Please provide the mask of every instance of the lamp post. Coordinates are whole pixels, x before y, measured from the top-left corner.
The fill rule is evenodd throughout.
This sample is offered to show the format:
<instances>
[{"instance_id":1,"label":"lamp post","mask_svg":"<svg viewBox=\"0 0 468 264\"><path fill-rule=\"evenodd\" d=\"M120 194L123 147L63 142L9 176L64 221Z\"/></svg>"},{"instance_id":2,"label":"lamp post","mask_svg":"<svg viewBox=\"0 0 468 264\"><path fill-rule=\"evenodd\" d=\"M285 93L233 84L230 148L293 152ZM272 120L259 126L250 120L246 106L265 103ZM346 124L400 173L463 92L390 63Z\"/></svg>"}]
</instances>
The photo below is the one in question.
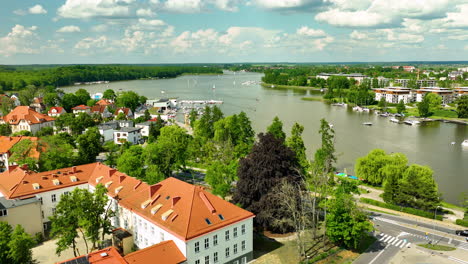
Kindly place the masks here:
<instances>
[{"instance_id":1,"label":"lamp post","mask_svg":"<svg viewBox=\"0 0 468 264\"><path fill-rule=\"evenodd\" d=\"M436 206L434 212L434 222L433 227L435 233L436 219L436 212L439 207L440 209L440 206ZM435 235L433 232L433 241L435 241Z\"/></svg>"}]
</instances>

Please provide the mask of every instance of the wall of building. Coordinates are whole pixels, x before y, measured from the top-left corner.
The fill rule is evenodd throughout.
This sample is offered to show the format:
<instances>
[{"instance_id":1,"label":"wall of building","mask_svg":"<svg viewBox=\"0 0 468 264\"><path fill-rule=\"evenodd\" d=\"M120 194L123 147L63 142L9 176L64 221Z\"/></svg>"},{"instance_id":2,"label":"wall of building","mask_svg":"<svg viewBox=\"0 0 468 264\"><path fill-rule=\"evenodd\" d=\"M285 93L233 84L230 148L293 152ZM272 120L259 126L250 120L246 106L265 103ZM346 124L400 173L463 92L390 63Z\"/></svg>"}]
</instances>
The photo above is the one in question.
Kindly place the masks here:
<instances>
[{"instance_id":1,"label":"wall of building","mask_svg":"<svg viewBox=\"0 0 468 264\"><path fill-rule=\"evenodd\" d=\"M43 233L43 228L41 210L41 204L39 200L37 202L26 204L20 206L14 207L7 209L7 216L1 216L0 221L4 221L9 223L14 229L16 225L21 225L25 230L25 231L31 235L35 235L37 233Z\"/></svg>"}]
</instances>

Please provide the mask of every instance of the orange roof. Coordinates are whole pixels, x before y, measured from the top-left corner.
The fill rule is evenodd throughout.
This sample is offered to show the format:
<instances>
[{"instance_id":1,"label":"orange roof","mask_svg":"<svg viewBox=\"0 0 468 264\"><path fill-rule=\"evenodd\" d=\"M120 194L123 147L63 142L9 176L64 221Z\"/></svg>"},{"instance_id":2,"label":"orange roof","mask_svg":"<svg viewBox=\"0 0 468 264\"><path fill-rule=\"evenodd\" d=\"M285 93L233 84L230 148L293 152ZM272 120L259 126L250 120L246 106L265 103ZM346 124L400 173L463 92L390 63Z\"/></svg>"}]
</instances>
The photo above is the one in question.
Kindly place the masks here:
<instances>
[{"instance_id":1,"label":"orange roof","mask_svg":"<svg viewBox=\"0 0 468 264\"><path fill-rule=\"evenodd\" d=\"M121 111L122 112L126 115L129 115L130 109L131 108L120 107L118 108L117 108L114 115L118 115Z\"/></svg>"},{"instance_id":2,"label":"orange roof","mask_svg":"<svg viewBox=\"0 0 468 264\"><path fill-rule=\"evenodd\" d=\"M46 115L37 112L27 106L18 106L8 114L2 118L4 121L10 124L15 124L13 125L19 124L20 120L25 120L30 124L39 124L45 122L52 121L56 120L55 119Z\"/></svg>"},{"instance_id":3,"label":"orange roof","mask_svg":"<svg viewBox=\"0 0 468 264\"><path fill-rule=\"evenodd\" d=\"M108 184L108 195L114 197L118 195L120 205L132 211L165 230L184 240L188 240L231 224L254 216L252 213L236 206L204 190L203 187L193 185L171 177L151 186L136 179L109 167L103 164L99 164L94 171L93 175L89 179L90 185L96 185L99 183ZM162 205L156 211L156 207L160 204ZM211 223L207 223L206 218Z\"/></svg>"},{"instance_id":4,"label":"orange roof","mask_svg":"<svg viewBox=\"0 0 468 264\"><path fill-rule=\"evenodd\" d=\"M0 191L6 198L11 199L24 197L33 195L52 190L64 188L87 183L90 176L98 163L90 164L44 172L37 173L26 170L20 167L10 167L10 169L0 174ZM59 185L56 185L54 180L58 180Z\"/></svg>"},{"instance_id":5,"label":"orange roof","mask_svg":"<svg viewBox=\"0 0 468 264\"><path fill-rule=\"evenodd\" d=\"M85 105L79 105L74 107L73 106L72 110L85 110L90 109L90 107Z\"/></svg>"},{"instance_id":6,"label":"orange roof","mask_svg":"<svg viewBox=\"0 0 468 264\"><path fill-rule=\"evenodd\" d=\"M113 105L113 103L106 99L102 99L98 101L97 100L96 105L104 106Z\"/></svg>"},{"instance_id":7,"label":"orange roof","mask_svg":"<svg viewBox=\"0 0 468 264\"><path fill-rule=\"evenodd\" d=\"M59 262L56 263L59 264L83 263L85 262L77 262L82 259L88 259L86 263L93 264L127 264L127 263L124 259L114 247L109 247L101 250L89 253L87 256L83 255L75 258Z\"/></svg>"},{"instance_id":8,"label":"orange roof","mask_svg":"<svg viewBox=\"0 0 468 264\"><path fill-rule=\"evenodd\" d=\"M96 112L103 113L105 110L107 106L108 105L95 105L91 108L91 112L94 112L92 113Z\"/></svg>"},{"instance_id":9,"label":"orange roof","mask_svg":"<svg viewBox=\"0 0 468 264\"><path fill-rule=\"evenodd\" d=\"M57 107L51 107L48 112L49 114L54 113L51 111L55 110L55 113L60 113L65 112L64 108L59 106Z\"/></svg>"},{"instance_id":10,"label":"orange roof","mask_svg":"<svg viewBox=\"0 0 468 264\"><path fill-rule=\"evenodd\" d=\"M36 158L38 159L40 155L40 153L37 149L37 144L38 138L36 137L18 136L16 137L0 136L0 153L9 153L10 149L16 144L21 141L27 139L32 141L35 145L34 149L33 147L30 153L30 157Z\"/></svg>"},{"instance_id":11,"label":"orange roof","mask_svg":"<svg viewBox=\"0 0 468 264\"><path fill-rule=\"evenodd\" d=\"M185 257L180 251L176 245L172 240L167 240L169 241L164 241L149 247L137 251L129 254L124 257L128 264L145 264L150 263L171 264L178 264L187 261Z\"/></svg>"}]
</instances>

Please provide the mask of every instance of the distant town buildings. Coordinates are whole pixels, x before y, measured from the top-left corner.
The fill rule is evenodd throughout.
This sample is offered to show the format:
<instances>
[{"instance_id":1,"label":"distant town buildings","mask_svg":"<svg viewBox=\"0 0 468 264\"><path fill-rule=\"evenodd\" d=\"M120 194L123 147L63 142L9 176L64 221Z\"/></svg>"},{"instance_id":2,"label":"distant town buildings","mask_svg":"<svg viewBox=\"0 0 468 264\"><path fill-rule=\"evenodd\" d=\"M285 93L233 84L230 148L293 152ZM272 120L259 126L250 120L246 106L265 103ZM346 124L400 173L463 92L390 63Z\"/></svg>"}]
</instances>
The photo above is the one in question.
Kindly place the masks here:
<instances>
[{"instance_id":1,"label":"distant town buildings","mask_svg":"<svg viewBox=\"0 0 468 264\"><path fill-rule=\"evenodd\" d=\"M421 102L424 96L428 93L433 93L439 95L442 99L442 104L448 104L453 102L456 97L464 94L468 94L468 90L463 87L453 90L447 88L435 87L422 87L419 89L412 89L404 87L388 87L384 88L377 88L372 90L375 92L375 100L378 101L382 99L380 98L385 98L385 101L389 103L399 103L401 99L405 104L413 102Z\"/></svg>"},{"instance_id":2,"label":"distant town buildings","mask_svg":"<svg viewBox=\"0 0 468 264\"><path fill-rule=\"evenodd\" d=\"M347 78L348 80L353 79L358 83L361 83L364 79L368 78L368 76L360 74L360 73L345 74L341 73L321 73L317 75L316 78L320 78L326 80L330 77L333 76L342 76Z\"/></svg>"},{"instance_id":3,"label":"distant town buildings","mask_svg":"<svg viewBox=\"0 0 468 264\"><path fill-rule=\"evenodd\" d=\"M388 87L384 88L379 88L373 89L375 93L375 100L380 102L381 98L385 98L385 102L391 103L398 104L402 99L405 104L412 102L412 95L411 90L410 88L400 87Z\"/></svg>"}]
</instances>

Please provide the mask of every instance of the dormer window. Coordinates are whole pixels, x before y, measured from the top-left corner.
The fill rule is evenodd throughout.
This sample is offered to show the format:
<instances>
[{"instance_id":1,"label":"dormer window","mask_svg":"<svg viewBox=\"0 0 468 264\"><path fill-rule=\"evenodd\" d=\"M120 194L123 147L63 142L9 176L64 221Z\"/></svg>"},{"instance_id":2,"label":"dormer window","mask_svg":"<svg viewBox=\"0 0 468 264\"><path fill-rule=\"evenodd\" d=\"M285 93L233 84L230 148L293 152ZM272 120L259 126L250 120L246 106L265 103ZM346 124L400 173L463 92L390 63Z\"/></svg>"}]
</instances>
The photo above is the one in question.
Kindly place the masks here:
<instances>
[{"instance_id":1,"label":"dormer window","mask_svg":"<svg viewBox=\"0 0 468 264\"><path fill-rule=\"evenodd\" d=\"M218 216L220 220L224 220L224 216L222 214L218 214Z\"/></svg>"},{"instance_id":2,"label":"dormer window","mask_svg":"<svg viewBox=\"0 0 468 264\"><path fill-rule=\"evenodd\" d=\"M32 185L34 190L39 190L40 189L40 185L37 183L33 183Z\"/></svg>"},{"instance_id":3,"label":"dormer window","mask_svg":"<svg viewBox=\"0 0 468 264\"><path fill-rule=\"evenodd\" d=\"M144 209L151 203L151 200L147 200L141 204L141 208Z\"/></svg>"},{"instance_id":4,"label":"dormer window","mask_svg":"<svg viewBox=\"0 0 468 264\"><path fill-rule=\"evenodd\" d=\"M212 224L210 220L211 219L205 218L205 222L209 225L211 225Z\"/></svg>"},{"instance_id":5,"label":"dormer window","mask_svg":"<svg viewBox=\"0 0 468 264\"><path fill-rule=\"evenodd\" d=\"M52 181L55 186L56 186L60 185L60 181L57 179L53 179Z\"/></svg>"},{"instance_id":6,"label":"dormer window","mask_svg":"<svg viewBox=\"0 0 468 264\"><path fill-rule=\"evenodd\" d=\"M166 221L170 215L174 212L172 209L169 209L169 210L162 214L161 216L162 220Z\"/></svg>"},{"instance_id":7,"label":"dormer window","mask_svg":"<svg viewBox=\"0 0 468 264\"><path fill-rule=\"evenodd\" d=\"M96 183L99 183L103 178L103 176L99 176L101 177L96 178Z\"/></svg>"},{"instance_id":8,"label":"dormer window","mask_svg":"<svg viewBox=\"0 0 468 264\"><path fill-rule=\"evenodd\" d=\"M152 215L156 214L163 205L161 204L159 204L157 205L151 209L151 213Z\"/></svg>"},{"instance_id":9,"label":"dormer window","mask_svg":"<svg viewBox=\"0 0 468 264\"><path fill-rule=\"evenodd\" d=\"M71 183L72 182L77 182L77 180L76 176L70 176Z\"/></svg>"},{"instance_id":10,"label":"dormer window","mask_svg":"<svg viewBox=\"0 0 468 264\"><path fill-rule=\"evenodd\" d=\"M115 194L118 194L123 188L123 186L120 186L115 189Z\"/></svg>"},{"instance_id":11,"label":"dormer window","mask_svg":"<svg viewBox=\"0 0 468 264\"><path fill-rule=\"evenodd\" d=\"M105 182L105 187L107 188L111 187L110 186L113 182L114 181L110 181L106 183Z\"/></svg>"}]
</instances>

